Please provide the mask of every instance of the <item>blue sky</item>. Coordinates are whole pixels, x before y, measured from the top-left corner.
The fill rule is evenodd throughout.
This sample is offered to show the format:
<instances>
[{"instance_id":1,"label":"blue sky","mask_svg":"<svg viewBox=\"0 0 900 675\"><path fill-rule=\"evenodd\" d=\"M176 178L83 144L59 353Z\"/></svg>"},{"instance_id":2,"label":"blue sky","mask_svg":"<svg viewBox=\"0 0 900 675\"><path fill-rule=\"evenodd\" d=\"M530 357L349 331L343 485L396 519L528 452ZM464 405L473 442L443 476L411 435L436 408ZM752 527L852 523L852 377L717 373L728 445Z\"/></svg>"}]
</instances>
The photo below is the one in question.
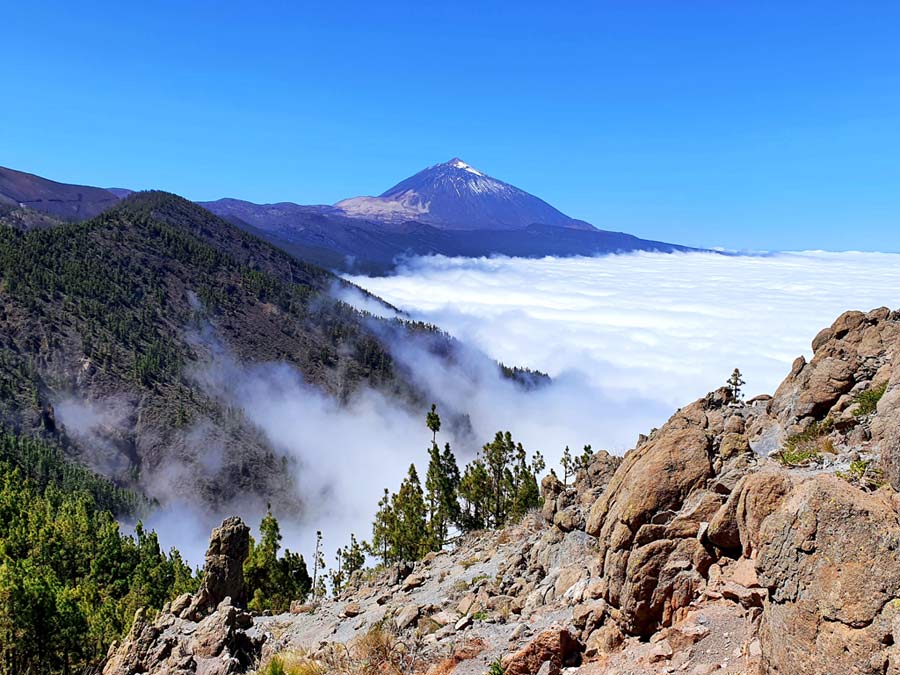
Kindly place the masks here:
<instances>
[{"instance_id":1,"label":"blue sky","mask_svg":"<svg viewBox=\"0 0 900 675\"><path fill-rule=\"evenodd\" d=\"M376 194L423 167L458 155L481 170L539 195L565 212L604 228L693 245L761 249L802 248L900 250L900 4L884 2L666 2L468 3L331 2L327 3L172 3L9 3L4 9L3 87L0 96L0 164L61 180L108 186L164 188L197 200L231 196L258 201L332 202L359 194Z\"/></svg>"}]
</instances>

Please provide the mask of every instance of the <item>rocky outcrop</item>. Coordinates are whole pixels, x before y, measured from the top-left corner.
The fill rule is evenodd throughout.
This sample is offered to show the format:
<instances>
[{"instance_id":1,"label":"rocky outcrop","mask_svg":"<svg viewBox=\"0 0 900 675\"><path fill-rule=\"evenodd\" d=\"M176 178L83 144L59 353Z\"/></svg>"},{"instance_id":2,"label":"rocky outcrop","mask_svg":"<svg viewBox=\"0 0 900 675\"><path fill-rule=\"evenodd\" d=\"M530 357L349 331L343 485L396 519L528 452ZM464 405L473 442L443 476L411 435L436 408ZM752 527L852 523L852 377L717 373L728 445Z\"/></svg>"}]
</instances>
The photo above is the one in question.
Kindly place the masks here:
<instances>
[{"instance_id":1,"label":"rocky outcrop","mask_svg":"<svg viewBox=\"0 0 900 675\"><path fill-rule=\"evenodd\" d=\"M900 487L900 416L897 404L900 400L900 369L895 365L900 354L900 312L879 308L866 313L855 311L845 312L829 327L820 332L812 342L814 356L808 363L804 357L799 357L769 403L767 416L759 419L750 432L751 443L761 452L776 450L789 438L807 431L816 425L825 433L835 429L838 437L816 449L831 450L834 440L850 446L865 446L880 457L886 476L896 490ZM875 414L861 407L861 398L887 385Z\"/></svg>"},{"instance_id":2,"label":"rocky outcrop","mask_svg":"<svg viewBox=\"0 0 900 675\"><path fill-rule=\"evenodd\" d=\"M824 673L884 674L900 672L900 584L900 524L891 499L883 493L867 494L832 476L816 476L799 485L762 524L757 570L761 583L768 587L770 596L763 613L761 632L764 672L774 675L820 675Z\"/></svg>"},{"instance_id":3,"label":"rocky outcrop","mask_svg":"<svg viewBox=\"0 0 900 675\"><path fill-rule=\"evenodd\" d=\"M184 595L163 608L153 621L149 621L144 610L138 610L129 633L122 643L112 645L103 675L132 675L136 673L234 675L249 672L258 664L266 635L255 628L252 616L242 608L246 594L243 576L243 564L249 552L249 529L239 518L231 517L213 531L206 556L202 586L194 596ZM231 594L240 600L237 604Z\"/></svg>"},{"instance_id":4,"label":"rocky outcrop","mask_svg":"<svg viewBox=\"0 0 900 675\"><path fill-rule=\"evenodd\" d=\"M567 487L552 471L541 481L541 492L543 500L542 514L545 520L564 532L568 532L578 529L584 530L587 512L604 491L621 463L622 458L610 454L606 451L602 450L592 454L586 467L581 468L577 473L574 483Z\"/></svg>"},{"instance_id":5,"label":"rocky outcrop","mask_svg":"<svg viewBox=\"0 0 900 675\"><path fill-rule=\"evenodd\" d=\"M745 425L744 416L754 414L747 406L733 406L728 391L720 390L681 410L637 448L628 453L603 494L592 507L585 530L598 538L601 596L610 606L612 616L626 633L646 636L678 619L681 611L691 603L705 586L707 571L715 556L706 539L707 524L719 510L730 488L754 461L748 447L731 442L724 457L721 453L724 441L740 434Z\"/></svg>"},{"instance_id":6,"label":"rocky outcrop","mask_svg":"<svg viewBox=\"0 0 900 675\"><path fill-rule=\"evenodd\" d=\"M792 488L792 478L783 470L772 467L767 470L748 475L740 480L724 504L716 513L710 522L707 533L708 539L712 544L726 551L737 552L748 558L754 557L760 545L760 530L762 523L779 505Z\"/></svg>"},{"instance_id":7,"label":"rocky outcrop","mask_svg":"<svg viewBox=\"0 0 900 675\"><path fill-rule=\"evenodd\" d=\"M241 605L247 601L243 571L243 564L249 554L250 530L238 517L232 517L225 520L221 526L213 531L205 557L204 576L200 592L205 595L212 606L216 606L226 597L231 597L236 604Z\"/></svg>"}]
</instances>

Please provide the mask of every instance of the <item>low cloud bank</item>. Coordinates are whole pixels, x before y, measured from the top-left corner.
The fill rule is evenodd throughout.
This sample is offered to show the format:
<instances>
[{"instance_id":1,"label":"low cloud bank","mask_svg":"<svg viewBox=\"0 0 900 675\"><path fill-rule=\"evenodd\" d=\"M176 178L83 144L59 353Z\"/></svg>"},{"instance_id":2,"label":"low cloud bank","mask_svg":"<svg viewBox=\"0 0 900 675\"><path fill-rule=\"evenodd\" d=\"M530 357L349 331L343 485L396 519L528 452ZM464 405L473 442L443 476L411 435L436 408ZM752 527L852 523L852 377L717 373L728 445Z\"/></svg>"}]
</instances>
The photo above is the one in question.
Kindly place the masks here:
<instances>
[{"instance_id":1,"label":"low cloud bank","mask_svg":"<svg viewBox=\"0 0 900 675\"><path fill-rule=\"evenodd\" d=\"M654 424L661 423L672 410L723 384L735 365L744 371L749 395L773 392L796 356L810 353L810 343L815 334L845 310L900 305L900 254L803 252L761 256L727 256L704 253L668 254L640 253L592 258L548 258L536 260L514 258L470 259L436 257L412 259L394 277L346 277L418 319L435 323L462 340L505 362L542 369L558 379L583 377L599 395L596 414L604 416L604 400L638 399L657 403ZM635 415L622 419L610 415L611 428L594 443L624 450L615 437L632 438L643 430L649 416ZM552 410L545 415L548 423L555 421Z\"/></svg>"}]
</instances>

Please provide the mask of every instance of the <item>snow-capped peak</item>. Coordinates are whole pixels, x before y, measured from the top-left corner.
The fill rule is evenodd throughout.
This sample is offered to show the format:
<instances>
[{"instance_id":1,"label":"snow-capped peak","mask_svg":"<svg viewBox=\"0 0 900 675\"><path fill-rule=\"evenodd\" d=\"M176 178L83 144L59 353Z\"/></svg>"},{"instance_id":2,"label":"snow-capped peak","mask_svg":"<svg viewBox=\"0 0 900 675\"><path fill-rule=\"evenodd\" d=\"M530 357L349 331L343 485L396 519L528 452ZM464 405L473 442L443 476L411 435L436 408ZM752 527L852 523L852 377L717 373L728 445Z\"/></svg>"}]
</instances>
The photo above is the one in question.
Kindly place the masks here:
<instances>
[{"instance_id":1,"label":"snow-capped peak","mask_svg":"<svg viewBox=\"0 0 900 675\"><path fill-rule=\"evenodd\" d=\"M348 216L368 219L384 223L418 222L443 229L521 229L535 224L584 229L591 229L590 225L571 219L545 202L515 187L479 171L458 157L454 157L448 161L431 166L402 181L377 197L358 197L338 202L335 206Z\"/></svg>"},{"instance_id":2,"label":"snow-capped peak","mask_svg":"<svg viewBox=\"0 0 900 675\"><path fill-rule=\"evenodd\" d=\"M458 158L453 158L446 164L454 168L461 169L478 176L483 176L483 174L479 171Z\"/></svg>"}]
</instances>

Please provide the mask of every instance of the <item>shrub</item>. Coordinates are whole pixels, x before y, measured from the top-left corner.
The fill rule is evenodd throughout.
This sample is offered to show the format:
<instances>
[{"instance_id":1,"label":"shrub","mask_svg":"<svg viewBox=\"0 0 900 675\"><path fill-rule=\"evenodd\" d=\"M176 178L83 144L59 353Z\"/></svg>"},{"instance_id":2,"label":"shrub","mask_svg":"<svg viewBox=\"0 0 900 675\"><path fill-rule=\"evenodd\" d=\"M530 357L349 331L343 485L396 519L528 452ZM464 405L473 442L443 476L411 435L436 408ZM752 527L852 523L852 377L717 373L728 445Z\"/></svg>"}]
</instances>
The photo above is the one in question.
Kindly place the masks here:
<instances>
[{"instance_id":1,"label":"shrub","mask_svg":"<svg viewBox=\"0 0 900 675\"><path fill-rule=\"evenodd\" d=\"M872 387L858 394L852 401L858 406L854 412L854 416L865 416L875 412L878 403L887 389L887 381L879 385Z\"/></svg>"},{"instance_id":2,"label":"shrub","mask_svg":"<svg viewBox=\"0 0 900 675\"><path fill-rule=\"evenodd\" d=\"M272 657L266 665L257 671L258 675L324 675L327 671L326 666L312 659L305 655L298 653L285 652Z\"/></svg>"},{"instance_id":3,"label":"shrub","mask_svg":"<svg viewBox=\"0 0 900 675\"><path fill-rule=\"evenodd\" d=\"M783 464L787 466L797 466L806 464L823 452L834 454L835 450L832 440L827 437L833 429L833 422L829 417L821 422L814 422L809 428L802 432L791 436L786 440L783 447L776 457Z\"/></svg>"},{"instance_id":4,"label":"shrub","mask_svg":"<svg viewBox=\"0 0 900 675\"><path fill-rule=\"evenodd\" d=\"M865 490L875 490L881 487L885 484L883 473L881 469L873 465L872 460L863 460L861 459L851 462L847 472L836 471L837 476Z\"/></svg>"}]
</instances>

